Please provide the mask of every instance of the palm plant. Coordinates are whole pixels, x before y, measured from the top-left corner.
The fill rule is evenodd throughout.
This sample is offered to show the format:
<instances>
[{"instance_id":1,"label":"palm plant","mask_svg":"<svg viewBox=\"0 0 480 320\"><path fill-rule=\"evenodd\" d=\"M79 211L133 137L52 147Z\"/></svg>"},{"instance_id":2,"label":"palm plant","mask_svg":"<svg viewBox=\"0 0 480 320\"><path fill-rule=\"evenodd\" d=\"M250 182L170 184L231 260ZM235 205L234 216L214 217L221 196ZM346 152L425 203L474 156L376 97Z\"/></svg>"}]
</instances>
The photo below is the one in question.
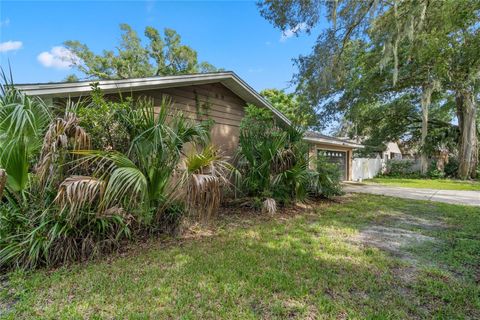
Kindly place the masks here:
<instances>
[{"instance_id":1,"label":"palm plant","mask_svg":"<svg viewBox=\"0 0 480 320\"><path fill-rule=\"evenodd\" d=\"M33 267L40 265L52 265L95 256L107 249L115 247L120 239L129 236L131 217L119 208L111 208L100 214L87 208L80 210L61 210L67 206L62 203L72 201L71 195L84 192L86 197L93 197L84 184L76 179L66 180L60 187L57 201L60 205L60 211L53 201L53 194L59 181L69 167L68 163L71 157L67 151L89 147L89 136L78 124L78 120L75 115L75 104L68 102L64 116L56 118L49 124L51 115L49 109L41 100L28 97L15 89L12 83L5 82L1 87L2 93L0 100L0 197L5 188L5 201L0 198L0 269L10 266ZM31 165L38 157L39 159L34 171Z\"/></svg>"},{"instance_id":2,"label":"palm plant","mask_svg":"<svg viewBox=\"0 0 480 320\"><path fill-rule=\"evenodd\" d=\"M55 180L63 180L63 173L66 169L67 164L69 157L69 150L84 150L90 148L90 138L84 129L79 124L79 120L75 113L81 101L75 102L68 100L65 106L64 116L60 117L56 117L49 125L44 137L39 160L35 168L39 179L40 185L44 187Z\"/></svg>"},{"instance_id":3,"label":"palm plant","mask_svg":"<svg viewBox=\"0 0 480 320\"><path fill-rule=\"evenodd\" d=\"M210 220L221 204L222 188L230 185L230 175L235 172L234 168L221 154L213 145L209 145L200 152L192 152L186 158L185 162L184 181L186 181L186 203L188 212L193 215L198 219L205 222Z\"/></svg>"},{"instance_id":4,"label":"palm plant","mask_svg":"<svg viewBox=\"0 0 480 320\"><path fill-rule=\"evenodd\" d=\"M276 211L277 201L286 202L293 200L303 200L307 197L310 176L308 151L301 139L303 135L302 131L295 128L284 129L276 126L273 117L265 111L260 111L256 108L250 106L247 110L247 115L243 121L240 134L240 146L238 156L238 165L242 175L241 188L247 196L263 197L263 210L272 213Z\"/></svg>"},{"instance_id":5,"label":"palm plant","mask_svg":"<svg viewBox=\"0 0 480 320\"><path fill-rule=\"evenodd\" d=\"M135 106L121 115L121 120L125 125L129 132L131 143L128 153L124 154L114 151L78 150L72 153L83 156L82 163L88 163L96 168L93 177L78 177L76 190L78 194L69 194L70 202L59 201L71 210L80 207L78 204L90 204L92 199L85 198L84 194L87 188L91 198L98 198L98 212L104 212L113 207L122 208L127 211L136 213L138 218L148 224L154 219L158 219L160 214L174 202L180 199L181 176L178 172L178 165L186 143L206 143L209 136L209 124L190 121L180 113L171 114L172 106L169 100L163 99L159 106L154 106L152 99L140 99ZM57 199L63 199L60 193Z\"/></svg>"},{"instance_id":6,"label":"palm plant","mask_svg":"<svg viewBox=\"0 0 480 320\"><path fill-rule=\"evenodd\" d=\"M8 197L19 200L25 197L24 193L28 186L30 163L40 148L44 132L50 120L50 112L46 105L39 99L29 97L15 89L11 80L10 83L2 70L3 83L0 87L0 167L6 171L7 177L5 188Z\"/></svg>"},{"instance_id":7,"label":"palm plant","mask_svg":"<svg viewBox=\"0 0 480 320\"><path fill-rule=\"evenodd\" d=\"M311 173L310 184L309 188L313 196L320 196L325 198L329 198L335 196L342 195L343 193L341 182L341 172L336 164L330 163L326 158L321 156L316 156L315 162L316 170Z\"/></svg>"}]
</instances>

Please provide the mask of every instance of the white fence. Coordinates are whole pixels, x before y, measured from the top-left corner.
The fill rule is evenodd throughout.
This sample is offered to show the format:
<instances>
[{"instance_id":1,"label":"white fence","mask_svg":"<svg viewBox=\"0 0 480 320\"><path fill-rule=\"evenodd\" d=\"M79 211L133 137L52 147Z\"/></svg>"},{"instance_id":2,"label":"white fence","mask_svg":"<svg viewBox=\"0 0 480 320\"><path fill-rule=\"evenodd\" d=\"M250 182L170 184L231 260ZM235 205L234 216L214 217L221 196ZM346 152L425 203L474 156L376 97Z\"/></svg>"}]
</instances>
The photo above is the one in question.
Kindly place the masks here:
<instances>
[{"instance_id":1,"label":"white fence","mask_svg":"<svg viewBox=\"0 0 480 320\"><path fill-rule=\"evenodd\" d=\"M379 158L375 159L369 158L355 158L352 162L352 180L355 181L361 181L361 180L374 178L377 175L384 171L386 163L385 160Z\"/></svg>"}]
</instances>

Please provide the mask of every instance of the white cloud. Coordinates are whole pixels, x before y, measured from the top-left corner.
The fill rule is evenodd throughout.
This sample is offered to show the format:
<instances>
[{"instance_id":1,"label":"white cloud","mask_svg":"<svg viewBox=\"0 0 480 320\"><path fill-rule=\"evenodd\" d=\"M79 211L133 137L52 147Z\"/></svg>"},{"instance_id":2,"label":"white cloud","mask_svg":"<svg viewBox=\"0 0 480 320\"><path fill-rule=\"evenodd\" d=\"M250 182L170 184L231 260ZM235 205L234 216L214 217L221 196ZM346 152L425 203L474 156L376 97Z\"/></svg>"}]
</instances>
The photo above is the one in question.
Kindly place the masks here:
<instances>
[{"instance_id":1,"label":"white cloud","mask_svg":"<svg viewBox=\"0 0 480 320\"><path fill-rule=\"evenodd\" d=\"M0 43L0 52L14 51L19 49L22 47L23 43L20 41L6 41L8 42L4 42Z\"/></svg>"},{"instance_id":2,"label":"white cloud","mask_svg":"<svg viewBox=\"0 0 480 320\"><path fill-rule=\"evenodd\" d=\"M303 31L307 29L307 24L303 22L296 25L296 26L290 29L285 30L281 35L280 41L283 42L297 34L299 32Z\"/></svg>"},{"instance_id":3,"label":"white cloud","mask_svg":"<svg viewBox=\"0 0 480 320\"><path fill-rule=\"evenodd\" d=\"M11 19L7 18L4 20L0 20L0 27L5 27L9 25L10 24L10 20Z\"/></svg>"},{"instance_id":4,"label":"white cloud","mask_svg":"<svg viewBox=\"0 0 480 320\"><path fill-rule=\"evenodd\" d=\"M55 46L48 52L46 51L41 53L37 56L37 60L45 67L51 67L59 69L67 69L71 67L73 63L78 63L80 60L76 55L66 48L59 46Z\"/></svg>"},{"instance_id":5,"label":"white cloud","mask_svg":"<svg viewBox=\"0 0 480 320\"><path fill-rule=\"evenodd\" d=\"M265 44L266 46L270 46L272 43L270 41L266 41Z\"/></svg>"}]
</instances>

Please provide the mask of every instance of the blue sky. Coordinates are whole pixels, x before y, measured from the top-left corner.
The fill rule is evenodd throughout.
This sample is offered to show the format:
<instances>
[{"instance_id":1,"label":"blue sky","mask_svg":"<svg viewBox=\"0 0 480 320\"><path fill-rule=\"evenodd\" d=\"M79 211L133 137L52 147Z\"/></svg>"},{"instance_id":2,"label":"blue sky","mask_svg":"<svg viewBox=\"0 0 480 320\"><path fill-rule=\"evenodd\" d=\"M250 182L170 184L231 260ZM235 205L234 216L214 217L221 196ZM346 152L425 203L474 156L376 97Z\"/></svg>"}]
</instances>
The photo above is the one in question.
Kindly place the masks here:
<instances>
[{"instance_id":1,"label":"blue sky","mask_svg":"<svg viewBox=\"0 0 480 320\"><path fill-rule=\"evenodd\" d=\"M268 88L288 88L292 76L295 71L292 60L300 54L308 54L315 41L318 30L309 35L300 32L299 36L283 37L281 32L260 16L254 1L178 2L140 1L30 1L2 1L0 3L0 64L4 67L11 63L16 83L60 81L73 71L54 58L63 52L60 47L65 40L78 40L86 44L95 52L100 52L104 49L113 49L120 38L119 23L128 23L141 35L146 26L153 26L160 30L166 27L175 29L182 37L183 42L198 51L199 59L207 61L217 66L237 73L257 90Z\"/></svg>"}]
</instances>

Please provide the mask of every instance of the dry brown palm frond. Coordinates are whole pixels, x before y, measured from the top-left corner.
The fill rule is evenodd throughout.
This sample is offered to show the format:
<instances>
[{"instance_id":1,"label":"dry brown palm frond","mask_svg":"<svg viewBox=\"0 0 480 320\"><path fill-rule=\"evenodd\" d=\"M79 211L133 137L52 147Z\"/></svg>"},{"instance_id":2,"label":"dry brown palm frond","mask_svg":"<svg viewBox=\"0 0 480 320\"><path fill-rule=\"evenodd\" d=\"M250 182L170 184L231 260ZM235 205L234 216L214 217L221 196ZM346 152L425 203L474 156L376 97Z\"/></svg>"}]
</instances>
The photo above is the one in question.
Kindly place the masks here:
<instances>
[{"instance_id":1,"label":"dry brown palm frond","mask_svg":"<svg viewBox=\"0 0 480 320\"><path fill-rule=\"evenodd\" d=\"M58 163L62 156L62 152L71 149L75 150L88 149L90 148L90 139L87 133L79 124L79 120L75 114L75 113L67 111L62 118L56 118L49 126L44 138L40 159L36 167L36 171L39 176L40 184L43 185L52 179L56 173L55 170L58 169Z\"/></svg>"},{"instance_id":2,"label":"dry brown palm frond","mask_svg":"<svg viewBox=\"0 0 480 320\"><path fill-rule=\"evenodd\" d=\"M279 151L275 158L274 159L273 163L272 168L273 173L279 173L288 170L294 166L296 162L296 156L294 151L290 149L286 149Z\"/></svg>"},{"instance_id":3,"label":"dry brown palm frond","mask_svg":"<svg viewBox=\"0 0 480 320\"><path fill-rule=\"evenodd\" d=\"M267 213L272 214L276 213L277 209L276 201L272 198L265 198L267 199L263 202L262 211L263 211Z\"/></svg>"},{"instance_id":4,"label":"dry brown palm frond","mask_svg":"<svg viewBox=\"0 0 480 320\"><path fill-rule=\"evenodd\" d=\"M210 220L215 213L217 212L221 202L222 188L230 184L230 175L233 169L232 165L226 161L226 158L216 149L211 145L204 148L201 152L187 156L186 163L186 168L184 177L184 181L186 181L185 196L188 211L191 215L196 216L200 220L205 222Z\"/></svg>"},{"instance_id":5,"label":"dry brown palm frond","mask_svg":"<svg viewBox=\"0 0 480 320\"><path fill-rule=\"evenodd\" d=\"M128 225L133 224L131 223L135 221L135 217L131 214L127 212L124 208L118 206L114 206L107 209L100 213L99 211L99 215L106 217L118 216L122 217L124 222Z\"/></svg>"},{"instance_id":6,"label":"dry brown palm frond","mask_svg":"<svg viewBox=\"0 0 480 320\"><path fill-rule=\"evenodd\" d=\"M221 182L219 178L212 175L204 174L191 174L187 188L187 201L188 211L196 213L201 221L209 221L220 205L221 195Z\"/></svg>"},{"instance_id":7,"label":"dry brown palm frond","mask_svg":"<svg viewBox=\"0 0 480 320\"><path fill-rule=\"evenodd\" d=\"M71 176L66 179L60 184L57 196L56 195L55 201L61 208L63 210L69 210L69 211L73 218L80 209L86 206L91 206L101 198L104 192L105 186L105 182L101 180L86 176Z\"/></svg>"},{"instance_id":8,"label":"dry brown palm frond","mask_svg":"<svg viewBox=\"0 0 480 320\"><path fill-rule=\"evenodd\" d=\"M4 169L0 169L0 200L1 200L5 186L6 186L7 178L7 174L5 170Z\"/></svg>"}]
</instances>

